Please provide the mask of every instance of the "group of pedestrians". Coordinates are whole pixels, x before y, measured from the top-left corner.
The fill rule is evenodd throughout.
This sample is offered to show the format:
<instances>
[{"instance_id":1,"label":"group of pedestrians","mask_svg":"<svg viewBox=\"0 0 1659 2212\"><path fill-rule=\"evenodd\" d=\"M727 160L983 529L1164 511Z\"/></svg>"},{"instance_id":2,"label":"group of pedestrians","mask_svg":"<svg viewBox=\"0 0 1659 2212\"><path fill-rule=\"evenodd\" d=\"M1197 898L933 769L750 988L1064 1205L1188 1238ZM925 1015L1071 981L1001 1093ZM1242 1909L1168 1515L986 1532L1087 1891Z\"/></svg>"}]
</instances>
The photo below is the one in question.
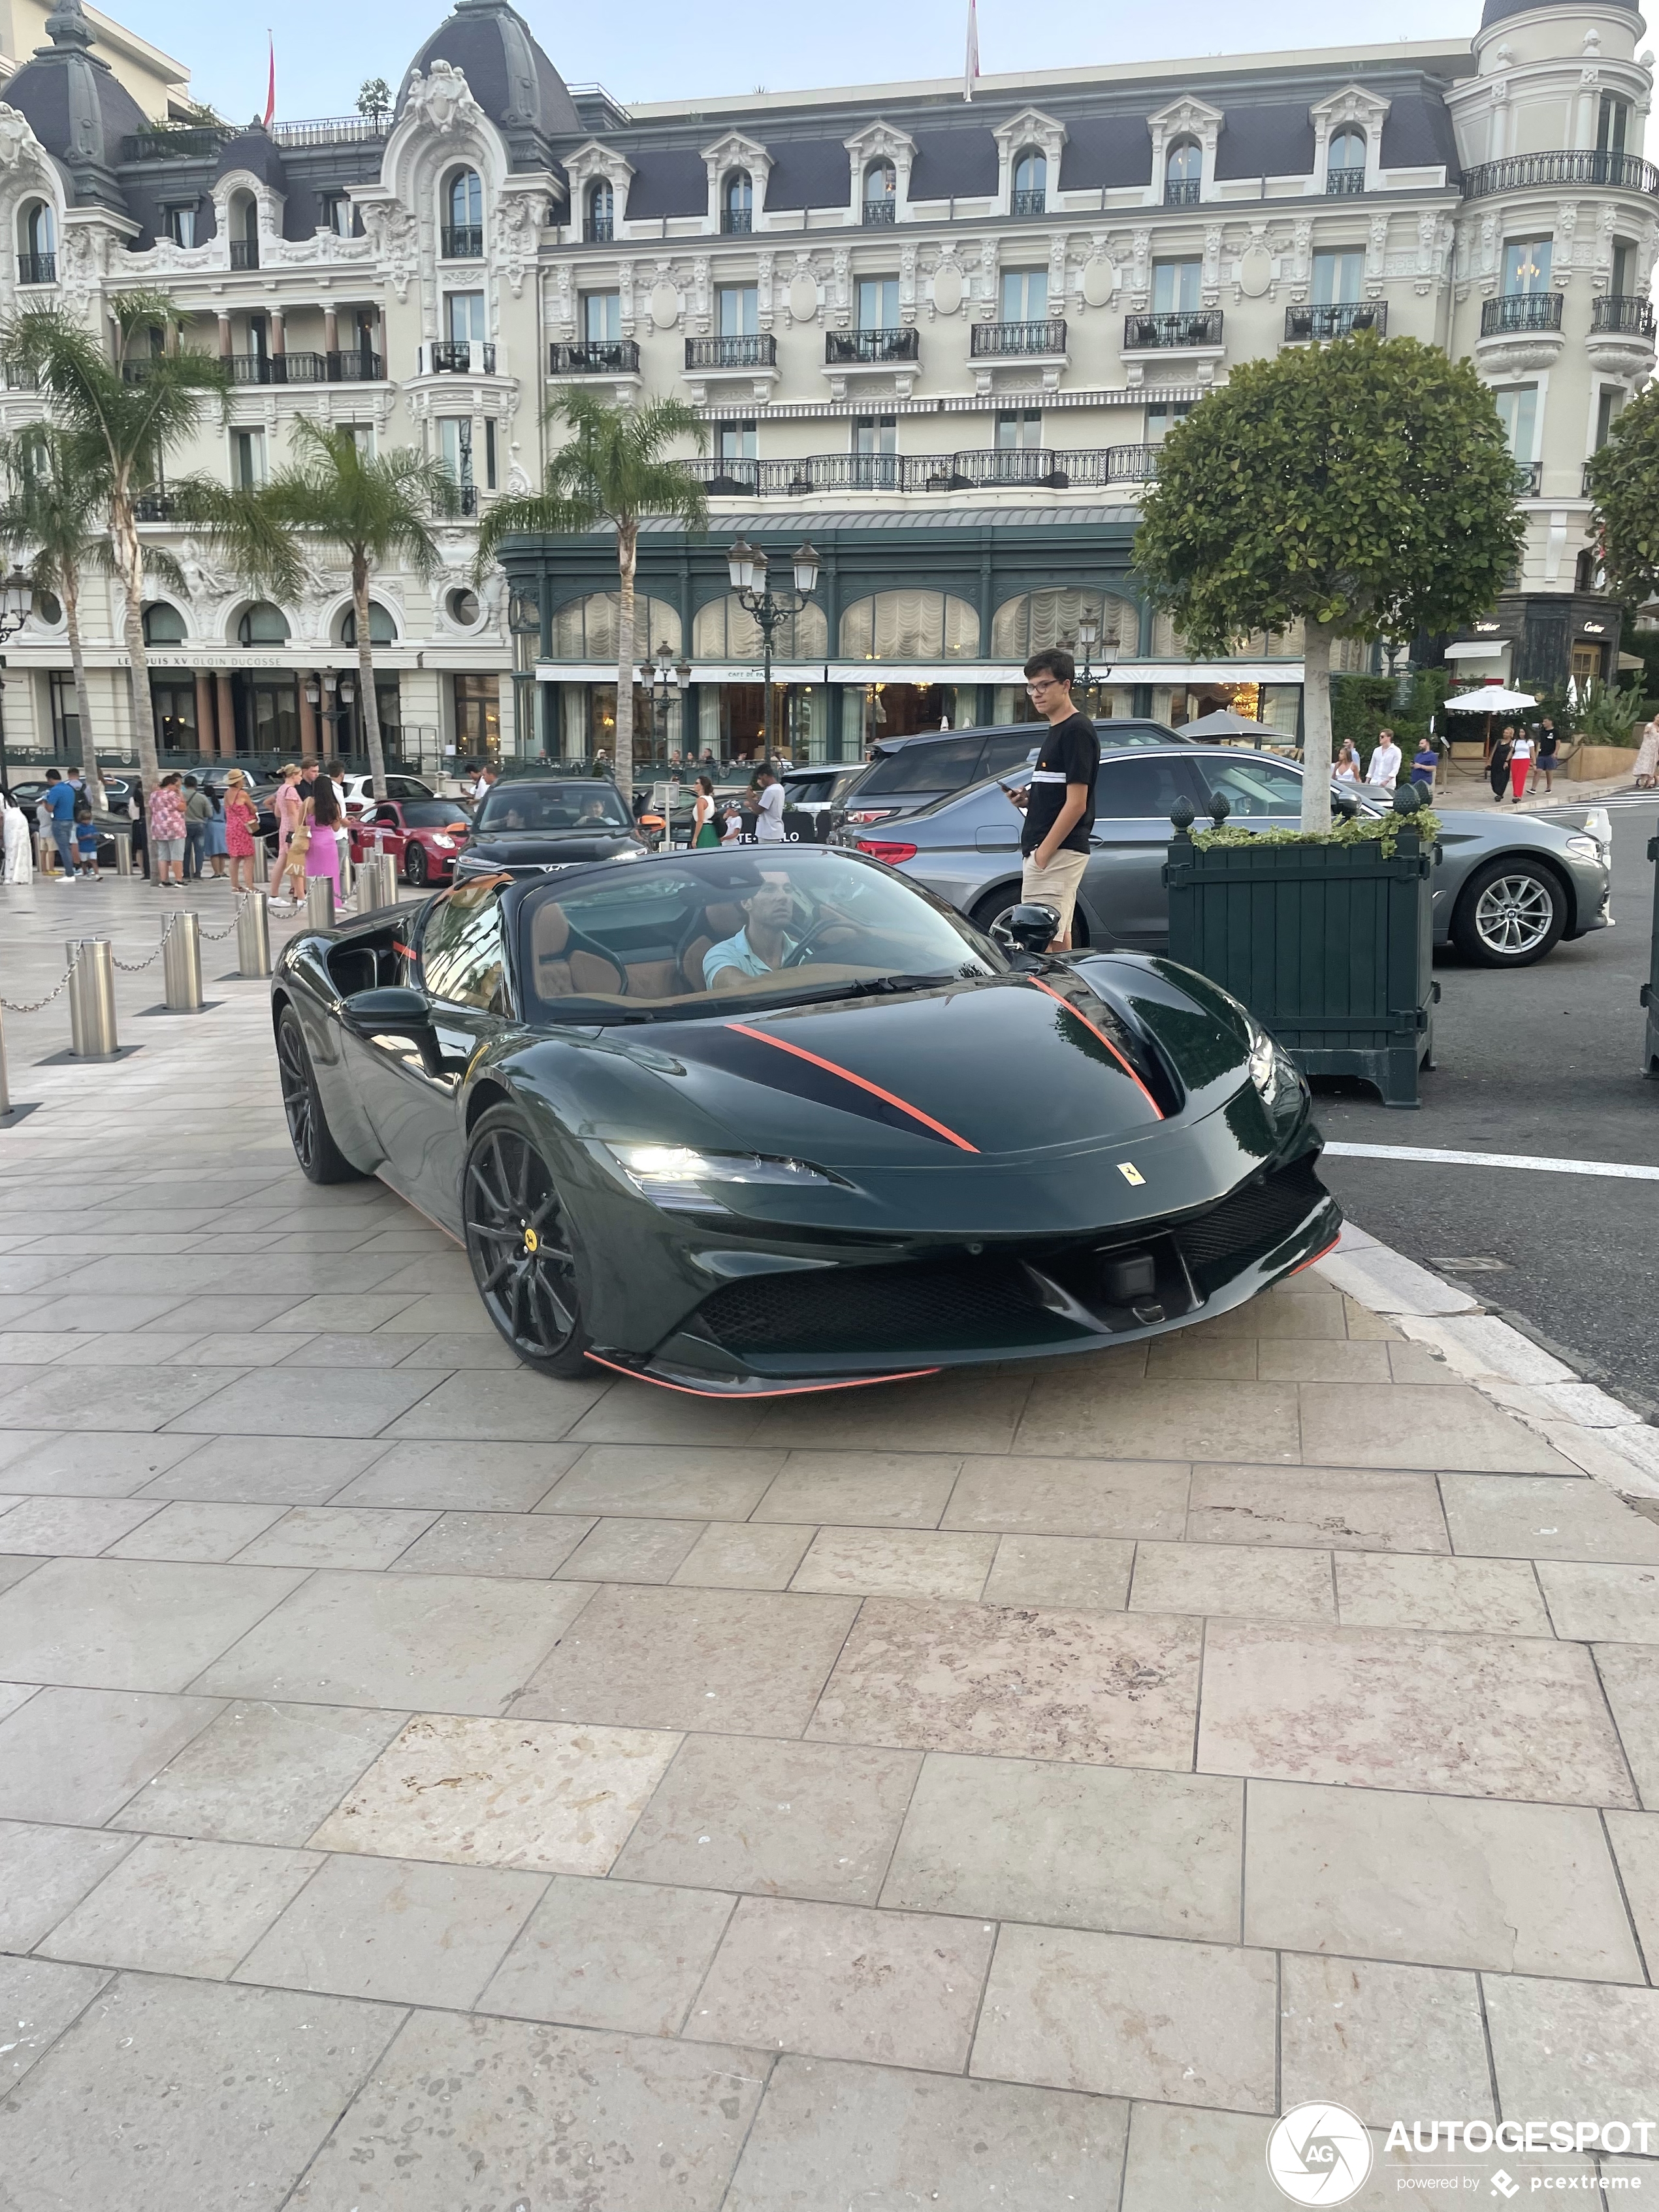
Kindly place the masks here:
<instances>
[{"instance_id":1,"label":"group of pedestrians","mask_svg":"<svg viewBox=\"0 0 1659 2212\"><path fill-rule=\"evenodd\" d=\"M696 775L691 845L694 849L738 844L748 838L758 845L787 842L784 821L786 794L776 769L769 761L757 769L745 799L733 793L722 801L717 799L712 774L702 771Z\"/></svg>"},{"instance_id":2,"label":"group of pedestrians","mask_svg":"<svg viewBox=\"0 0 1659 2212\"><path fill-rule=\"evenodd\" d=\"M1542 778L1546 793L1553 792L1553 777L1559 765L1559 740L1552 716L1545 714L1535 728L1505 723L1492 749L1487 765L1488 780L1495 801L1501 804L1507 790L1513 804L1518 804Z\"/></svg>"},{"instance_id":3,"label":"group of pedestrians","mask_svg":"<svg viewBox=\"0 0 1659 2212\"><path fill-rule=\"evenodd\" d=\"M343 909L341 848L347 835L344 807L339 793L337 765L310 761L286 765L280 772L272 803L276 819L277 849L268 886L274 903L301 901L311 880L325 877L331 881L337 912Z\"/></svg>"},{"instance_id":4,"label":"group of pedestrians","mask_svg":"<svg viewBox=\"0 0 1659 2212\"><path fill-rule=\"evenodd\" d=\"M1392 729L1382 729L1369 760L1362 763L1360 754L1352 740L1343 740L1332 769L1334 781L1367 787L1376 794L1390 794L1396 789L1405 764L1402 750ZM1409 778L1429 798L1432 797L1440 759L1432 740L1426 734L1420 741L1410 765Z\"/></svg>"}]
</instances>

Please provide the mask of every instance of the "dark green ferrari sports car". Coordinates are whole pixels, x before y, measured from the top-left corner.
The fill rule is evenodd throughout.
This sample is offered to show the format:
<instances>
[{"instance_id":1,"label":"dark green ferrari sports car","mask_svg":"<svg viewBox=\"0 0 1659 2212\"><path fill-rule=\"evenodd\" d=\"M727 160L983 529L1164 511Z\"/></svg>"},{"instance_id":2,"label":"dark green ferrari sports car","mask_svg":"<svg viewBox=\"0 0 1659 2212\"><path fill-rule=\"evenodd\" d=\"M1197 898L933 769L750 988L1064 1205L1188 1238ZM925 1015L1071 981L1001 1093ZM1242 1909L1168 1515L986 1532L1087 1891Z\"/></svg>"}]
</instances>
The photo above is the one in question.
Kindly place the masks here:
<instances>
[{"instance_id":1,"label":"dark green ferrari sports car","mask_svg":"<svg viewBox=\"0 0 1659 2212\"><path fill-rule=\"evenodd\" d=\"M465 1246L488 1313L522 1360L553 1376L603 1365L696 1394L756 1395L893 1379L954 1365L1075 1353L1170 1330L1236 1306L1331 1247L1341 1217L1315 1172L1321 1146L1301 1075L1237 1001L1196 974L1145 955L1046 955L1047 912L1023 908L1024 944L989 939L933 895L860 854L813 846L750 847L580 864L532 878L487 878L289 942L276 965L272 1000L283 1106L301 1167L319 1183L375 1173Z\"/></svg>"}]
</instances>

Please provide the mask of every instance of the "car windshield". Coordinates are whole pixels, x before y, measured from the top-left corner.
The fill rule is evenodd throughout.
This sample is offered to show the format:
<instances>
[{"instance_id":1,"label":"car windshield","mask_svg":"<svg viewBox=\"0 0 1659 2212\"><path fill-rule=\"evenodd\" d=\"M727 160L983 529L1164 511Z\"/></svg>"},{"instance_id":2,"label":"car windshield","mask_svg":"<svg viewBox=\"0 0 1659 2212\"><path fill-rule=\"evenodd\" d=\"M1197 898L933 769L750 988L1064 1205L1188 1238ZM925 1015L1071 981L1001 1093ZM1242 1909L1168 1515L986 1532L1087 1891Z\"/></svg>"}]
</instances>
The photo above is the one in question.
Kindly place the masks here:
<instances>
[{"instance_id":1,"label":"car windshield","mask_svg":"<svg viewBox=\"0 0 1659 2212\"><path fill-rule=\"evenodd\" d=\"M402 808L403 819L406 826L412 828L437 828L467 825L470 818L464 808L454 801L431 799L404 802Z\"/></svg>"},{"instance_id":2,"label":"car windshield","mask_svg":"<svg viewBox=\"0 0 1659 2212\"><path fill-rule=\"evenodd\" d=\"M896 746L890 752L879 752L857 787L859 798L957 787L973 776L984 742L984 732L977 729L957 737L913 742Z\"/></svg>"},{"instance_id":3,"label":"car windshield","mask_svg":"<svg viewBox=\"0 0 1659 2212\"><path fill-rule=\"evenodd\" d=\"M533 1018L585 1020L684 1016L819 997L873 995L1004 971L1004 957L967 924L919 889L842 851L804 846L679 856L535 887L519 907L520 969Z\"/></svg>"},{"instance_id":4,"label":"car windshield","mask_svg":"<svg viewBox=\"0 0 1659 2212\"><path fill-rule=\"evenodd\" d=\"M588 781L514 781L492 786L481 804L474 825L482 832L568 830L586 828L631 828L632 819L614 785Z\"/></svg>"}]
</instances>

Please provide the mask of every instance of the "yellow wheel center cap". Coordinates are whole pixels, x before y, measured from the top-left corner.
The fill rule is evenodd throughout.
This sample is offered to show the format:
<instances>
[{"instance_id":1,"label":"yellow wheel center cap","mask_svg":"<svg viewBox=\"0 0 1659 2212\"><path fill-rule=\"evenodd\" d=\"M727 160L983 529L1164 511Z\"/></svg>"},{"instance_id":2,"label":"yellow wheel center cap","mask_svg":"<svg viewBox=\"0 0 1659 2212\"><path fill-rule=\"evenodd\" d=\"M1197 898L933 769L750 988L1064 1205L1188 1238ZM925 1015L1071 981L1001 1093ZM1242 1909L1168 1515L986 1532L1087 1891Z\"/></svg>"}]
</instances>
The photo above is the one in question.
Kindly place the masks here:
<instances>
[{"instance_id":1,"label":"yellow wheel center cap","mask_svg":"<svg viewBox=\"0 0 1659 2212\"><path fill-rule=\"evenodd\" d=\"M526 1227L524 1232L524 1248L527 1253L533 1254L538 1251L539 1244L538 1232L533 1228Z\"/></svg>"}]
</instances>

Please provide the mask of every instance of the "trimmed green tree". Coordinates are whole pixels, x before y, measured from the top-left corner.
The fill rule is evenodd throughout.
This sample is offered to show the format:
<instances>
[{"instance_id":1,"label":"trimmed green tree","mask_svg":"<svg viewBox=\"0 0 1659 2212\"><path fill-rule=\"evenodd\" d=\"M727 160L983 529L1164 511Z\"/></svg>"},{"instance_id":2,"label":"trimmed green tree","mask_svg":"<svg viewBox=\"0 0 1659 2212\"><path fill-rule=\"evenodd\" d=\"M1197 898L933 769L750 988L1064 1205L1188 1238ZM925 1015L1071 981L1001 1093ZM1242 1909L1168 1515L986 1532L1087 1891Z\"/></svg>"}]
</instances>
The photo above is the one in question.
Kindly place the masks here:
<instances>
[{"instance_id":1,"label":"trimmed green tree","mask_svg":"<svg viewBox=\"0 0 1659 2212\"><path fill-rule=\"evenodd\" d=\"M1588 489L1593 502L1591 524L1607 591L1623 603L1628 615L1659 592L1659 385L1650 384L1613 419L1607 441L1591 456L1587 471Z\"/></svg>"},{"instance_id":2,"label":"trimmed green tree","mask_svg":"<svg viewBox=\"0 0 1659 2212\"><path fill-rule=\"evenodd\" d=\"M632 799L635 580L639 523L650 515L677 517L690 534L707 527L707 499L702 485L679 461L664 458L664 448L678 438L690 438L701 452L707 443L703 424L690 404L667 398L636 408L611 403L588 391L573 390L559 394L547 410L548 420L567 428L569 438L548 464L541 494L498 501L483 518L477 556L481 569L508 535L588 533L607 524L615 530L619 578L618 659L614 779L625 799Z\"/></svg>"},{"instance_id":3,"label":"trimmed green tree","mask_svg":"<svg viewBox=\"0 0 1659 2212\"><path fill-rule=\"evenodd\" d=\"M1399 638L1461 627L1492 606L1517 558L1525 527L1516 506L1517 477L1492 396L1470 364L1410 338L1381 343L1367 331L1324 345L1291 348L1238 367L1169 434L1145 503L1133 557L1148 588L1198 654L1224 653L1243 634L1304 629L1304 830L1322 833L1330 829L1330 661L1337 638Z\"/></svg>"}]
</instances>

